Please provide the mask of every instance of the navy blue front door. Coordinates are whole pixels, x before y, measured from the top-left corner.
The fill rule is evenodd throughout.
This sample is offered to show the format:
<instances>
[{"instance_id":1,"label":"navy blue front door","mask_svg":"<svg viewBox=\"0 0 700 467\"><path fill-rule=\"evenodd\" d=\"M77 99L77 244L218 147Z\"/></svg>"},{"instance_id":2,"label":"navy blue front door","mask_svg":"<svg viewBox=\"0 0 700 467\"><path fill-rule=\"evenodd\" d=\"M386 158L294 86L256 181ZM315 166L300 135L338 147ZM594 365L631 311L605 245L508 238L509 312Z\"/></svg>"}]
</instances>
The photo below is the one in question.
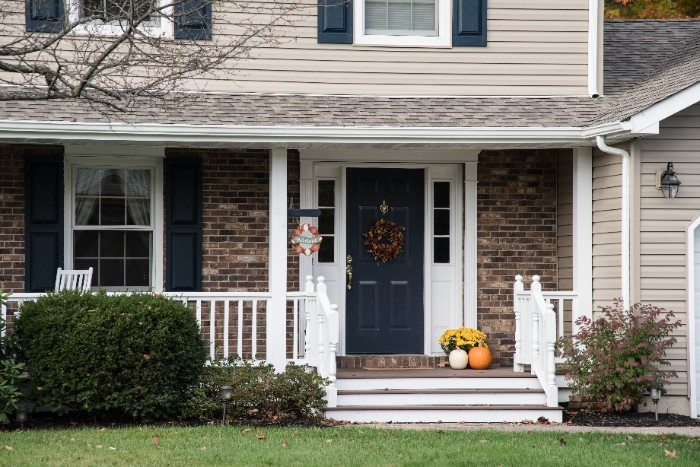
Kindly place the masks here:
<instances>
[{"instance_id":1,"label":"navy blue front door","mask_svg":"<svg viewBox=\"0 0 700 467\"><path fill-rule=\"evenodd\" d=\"M347 254L351 259L352 279L346 293L346 354L379 354L424 353L423 261L424 249L424 171L411 169L347 169ZM363 242L363 235L381 218L397 223L405 228L403 251L393 261L384 262L372 258ZM382 213L381 207L384 202L387 207L386 214Z\"/></svg>"}]
</instances>

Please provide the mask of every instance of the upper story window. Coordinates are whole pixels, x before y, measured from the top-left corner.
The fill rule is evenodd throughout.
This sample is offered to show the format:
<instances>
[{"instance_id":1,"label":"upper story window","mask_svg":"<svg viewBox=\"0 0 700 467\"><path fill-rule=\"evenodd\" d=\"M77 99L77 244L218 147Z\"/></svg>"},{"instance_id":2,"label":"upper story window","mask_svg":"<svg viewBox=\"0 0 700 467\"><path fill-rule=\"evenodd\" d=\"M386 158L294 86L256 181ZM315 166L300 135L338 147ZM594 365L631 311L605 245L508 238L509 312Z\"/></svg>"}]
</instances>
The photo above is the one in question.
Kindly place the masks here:
<instances>
[{"instance_id":1,"label":"upper story window","mask_svg":"<svg viewBox=\"0 0 700 467\"><path fill-rule=\"evenodd\" d=\"M451 41L450 26L450 0L360 0L356 1L355 20L360 27L355 39L355 44L378 45L433 46L449 46Z\"/></svg>"},{"instance_id":2,"label":"upper story window","mask_svg":"<svg viewBox=\"0 0 700 467\"><path fill-rule=\"evenodd\" d=\"M73 29L75 33L82 34L109 35L120 35L124 33L126 24L137 22L141 31L154 37L199 40L212 40L212 0L26 0L26 31L41 32L58 32L70 24L75 24L87 18L94 18L94 20L77 26Z\"/></svg>"},{"instance_id":3,"label":"upper story window","mask_svg":"<svg viewBox=\"0 0 700 467\"><path fill-rule=\"evenodd\" d=\"M463 47L487 45L487 0L318 0L318 42L363 45L423 47Z\"/></svg>"},{"instance_id":4,"label":"upper story window","mask_svg":"<svg viewBox=\"0 0 700 467\"><path fill-rule=\"evenodd\" d=\"M89 34L112 35L121 34L130 23L136 23L140 29L147 33L164 37L172 37L173 31L172 24L166 18L170 16L172 9L168 0L64 0L68 3L69 20L75 22L88 18L95 18L92 22L76 28L76 32Z\"/></svg>"}]
</instances>

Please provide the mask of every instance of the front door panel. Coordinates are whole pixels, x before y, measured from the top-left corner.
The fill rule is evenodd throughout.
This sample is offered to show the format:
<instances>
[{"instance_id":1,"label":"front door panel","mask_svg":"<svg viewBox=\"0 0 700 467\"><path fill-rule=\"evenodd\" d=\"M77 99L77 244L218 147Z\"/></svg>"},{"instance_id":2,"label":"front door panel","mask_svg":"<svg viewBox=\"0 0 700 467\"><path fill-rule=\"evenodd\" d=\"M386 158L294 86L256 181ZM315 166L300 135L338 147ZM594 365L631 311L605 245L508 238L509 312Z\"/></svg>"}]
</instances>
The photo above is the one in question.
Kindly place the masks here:
<instances>
[{"instance_id":1,"label":"front door panel","mask_svg":"<svg viewBox=\"0 0 700 467\"><path fill-rule=\"evenodd\" d=\"M352 278L351 288L346 291L346 352L350 354L378 354L423 353L424 321L423 287L424 205L424 171L408 169L347 169L347 255L351 256ZM386 263L372 258L364 244L363 235L381 218L394 222L405 228L403 250L394 260ZM385 200L389 211L384 215L379 208Z\"/></svg>"}]
</instances>

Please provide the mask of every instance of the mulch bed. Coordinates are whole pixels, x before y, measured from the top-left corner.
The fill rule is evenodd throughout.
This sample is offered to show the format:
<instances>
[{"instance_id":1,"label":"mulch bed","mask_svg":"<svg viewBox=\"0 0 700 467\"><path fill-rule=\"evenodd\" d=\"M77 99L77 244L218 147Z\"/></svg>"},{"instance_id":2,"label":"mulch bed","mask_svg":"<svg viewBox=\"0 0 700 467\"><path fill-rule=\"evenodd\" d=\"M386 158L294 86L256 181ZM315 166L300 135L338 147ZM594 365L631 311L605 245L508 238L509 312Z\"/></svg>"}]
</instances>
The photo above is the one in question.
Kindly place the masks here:
<instances>
[{"instance_id":1,"label":"mulch bed","mask_svg":"<svg viewBox=\"0 0 700 467\"><path fill-rule=\"evenodd\" d=\"M700 420L676 414L660 413L657 422L653 412L637 413L611 414L605 414L591 413L584 411L573 411L565 410L563 419L564 423L579 426L608 427L673 427L700 426Z\"/></svg>"}]
</instances>

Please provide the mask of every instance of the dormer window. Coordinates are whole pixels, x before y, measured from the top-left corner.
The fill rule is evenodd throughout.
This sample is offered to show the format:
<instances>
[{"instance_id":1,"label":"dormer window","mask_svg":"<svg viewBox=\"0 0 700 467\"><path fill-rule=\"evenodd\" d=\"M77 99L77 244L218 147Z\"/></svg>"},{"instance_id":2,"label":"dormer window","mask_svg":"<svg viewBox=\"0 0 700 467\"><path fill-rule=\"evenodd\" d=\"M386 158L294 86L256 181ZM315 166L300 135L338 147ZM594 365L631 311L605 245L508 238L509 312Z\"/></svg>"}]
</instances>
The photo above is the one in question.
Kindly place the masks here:
<instances>
[{"instance_id":1,"label":"dormer window","mask_svg":"<svg viewBox=\"0 0 700 467\"><path fill-rule=\"evenodd\" d=\"M355 2L355 24L360 26L353 43L360 45L429 46L451 46L451 27L450 16L451 4L450 0L362 0Z\"/></svg>"}]
</instances>

